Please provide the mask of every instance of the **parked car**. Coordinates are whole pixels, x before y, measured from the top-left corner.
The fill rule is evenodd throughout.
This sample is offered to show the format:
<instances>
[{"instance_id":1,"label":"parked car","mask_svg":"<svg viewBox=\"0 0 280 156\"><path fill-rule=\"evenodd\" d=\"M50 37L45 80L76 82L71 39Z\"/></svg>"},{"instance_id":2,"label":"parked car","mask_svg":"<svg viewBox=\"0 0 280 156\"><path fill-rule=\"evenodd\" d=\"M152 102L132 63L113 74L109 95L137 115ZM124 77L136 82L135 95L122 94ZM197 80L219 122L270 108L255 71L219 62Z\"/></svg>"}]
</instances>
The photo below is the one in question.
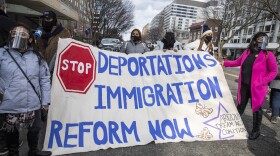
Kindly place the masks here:
<instances>
[{"instance_id":1,"label":"parked car","mask_svg":"<svg viewBox=\"0 0 280 156\"><path fill-rule=\"evenodd\" d=\"M103 38L101 41L100 45L99 43L99 48L102 49L112 51L120 51L121 43L119 39L113 38Z\"/></svg>"}]
</instances>

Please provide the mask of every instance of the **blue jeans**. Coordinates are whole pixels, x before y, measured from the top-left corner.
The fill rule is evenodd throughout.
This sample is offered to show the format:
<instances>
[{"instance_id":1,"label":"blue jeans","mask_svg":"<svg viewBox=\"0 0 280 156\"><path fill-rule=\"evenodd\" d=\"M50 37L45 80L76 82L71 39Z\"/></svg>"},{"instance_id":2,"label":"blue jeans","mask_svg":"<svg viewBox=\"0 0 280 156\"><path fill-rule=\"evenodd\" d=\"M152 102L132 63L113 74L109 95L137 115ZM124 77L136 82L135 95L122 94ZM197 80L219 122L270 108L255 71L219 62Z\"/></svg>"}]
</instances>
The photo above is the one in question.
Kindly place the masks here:
<instances>
[{"instance_id":1,"label":"blue jeans","mask_svg":"<svg viewBox=\"0 0 280 156\"><path fill-rule=\"evenodd\" d=\"M272 88L271 91L270 100L272 111L272 116L279 116L280 114L280 89L276 89Z\"/></svg>"}]
</instances>

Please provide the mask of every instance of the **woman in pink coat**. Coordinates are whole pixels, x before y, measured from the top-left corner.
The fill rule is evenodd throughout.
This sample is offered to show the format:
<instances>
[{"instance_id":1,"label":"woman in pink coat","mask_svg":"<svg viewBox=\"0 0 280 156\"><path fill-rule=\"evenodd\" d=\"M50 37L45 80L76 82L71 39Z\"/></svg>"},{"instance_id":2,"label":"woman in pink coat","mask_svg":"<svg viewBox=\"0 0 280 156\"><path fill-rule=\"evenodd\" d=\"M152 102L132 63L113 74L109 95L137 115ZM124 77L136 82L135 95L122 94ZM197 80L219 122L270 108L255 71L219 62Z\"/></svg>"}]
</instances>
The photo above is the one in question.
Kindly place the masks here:
<instances>
[{"instance_id":1,"label":"woman in pink coat","mask_svg":"<svg viewBox=\"0 0 280 156\"><path fill-rule=\"evenodd\" d=\"M266 48L268 41L267 33L259 32L254 35L248 47L237 60L231 61L225 61L222 66L228 67L232 67L241 66L240 71L238 83L238 104L237 109L240 115L242 115L245 109L248 102L249 98L251 98L251 105L253 113L253 127L252 132L249 136L250 141L258 138L260 134L260 127L262 119L262 115L263 113L261 107L264 103L266 94L268 90L268 83L274 79L277 74L278 70L276 60L274 55L272 52L266 51Z\"/></svg>"}]
</instances>

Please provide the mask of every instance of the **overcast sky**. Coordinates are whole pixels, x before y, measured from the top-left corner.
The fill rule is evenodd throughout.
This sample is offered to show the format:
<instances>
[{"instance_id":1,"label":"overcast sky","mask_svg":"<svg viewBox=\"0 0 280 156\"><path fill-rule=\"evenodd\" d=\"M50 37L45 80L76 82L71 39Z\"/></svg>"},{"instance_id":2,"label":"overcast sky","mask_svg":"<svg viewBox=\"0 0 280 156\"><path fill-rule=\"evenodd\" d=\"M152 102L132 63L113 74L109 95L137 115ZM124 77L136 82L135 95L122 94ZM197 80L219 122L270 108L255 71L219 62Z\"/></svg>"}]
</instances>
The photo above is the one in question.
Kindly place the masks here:
<instances>
[{"instance_id":1,"label":"overcast sky","mask_svg":"<svg viewBox=\"0 0 280 156\"><path fill-rule=\"evenodd\" d=\"M171 3L172 3L173 0L132 0L135 6L134 19L134 27L129 31L125 34L123 35L124 41L129 40L130 37L130 33L132 29L137 28L142 32L142 28L154 18L158 13L164 9L164 7ZM209 1L207 0L196 0L199 1Z\"/></svg>"}]
</instances>

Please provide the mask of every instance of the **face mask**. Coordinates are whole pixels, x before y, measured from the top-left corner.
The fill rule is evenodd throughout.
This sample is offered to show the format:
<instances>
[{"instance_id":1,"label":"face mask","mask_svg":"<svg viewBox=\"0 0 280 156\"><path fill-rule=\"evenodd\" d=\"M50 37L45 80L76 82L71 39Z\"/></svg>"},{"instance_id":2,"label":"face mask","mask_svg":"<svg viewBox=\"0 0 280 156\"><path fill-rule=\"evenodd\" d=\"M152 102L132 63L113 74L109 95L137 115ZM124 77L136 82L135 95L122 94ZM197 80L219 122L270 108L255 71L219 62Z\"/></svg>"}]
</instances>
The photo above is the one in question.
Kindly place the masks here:
<instances>
[{"instance_id":1,"label":"face mask","mask_svg":"<svg viewBox=\"0 0 280 156\"><path fill-rule=\"evenodd\" d=\"M25 28L21 27L17 27L11 31L10 36L9 47L12 49L16 49L22 51L26 51L27 49L28 44L29 34Z\"/></svg>"},{"instance_id":2,"label":"face mask","mask_svg":"<svg viewBox=\"0 0 280 156\"><path fill-rule=\"evenodd\" d=\"M212 36L207 36L204 38L208 41L206 42L210 42L212 40Z\"/></svg>"},{"instance_id":3,"label":"face mask","mask_svg":"<svg viewBox=\"0 0 280 156\"><path fill-rule=\"evenodd\" d=\"M138 36L131 36L131 40L134 42L140 41L140 37Z\"/></svg>"},{"instance_id":4,"label":"face mask","mask_svg":"<svg viewBox=\"0 0 280 156\"><path fill-rule=\"evenodd\" d=\"M55 20L53 20L49 22L43 20L42 23L43 30L46 32L51 32L52 29L56 24Z\"/></svg>"},{"instance_id":5,"label":"face mask","mask_svg":"<svg viewBox=\"0 0 280 156\"><path fill-rule=\"evenodd\" d=\"M267 40L267 36L263 36L262 42L258 42L258 48L264 50L266 50L267 44L268 46Z\"/></svg>"}]
</instances>

